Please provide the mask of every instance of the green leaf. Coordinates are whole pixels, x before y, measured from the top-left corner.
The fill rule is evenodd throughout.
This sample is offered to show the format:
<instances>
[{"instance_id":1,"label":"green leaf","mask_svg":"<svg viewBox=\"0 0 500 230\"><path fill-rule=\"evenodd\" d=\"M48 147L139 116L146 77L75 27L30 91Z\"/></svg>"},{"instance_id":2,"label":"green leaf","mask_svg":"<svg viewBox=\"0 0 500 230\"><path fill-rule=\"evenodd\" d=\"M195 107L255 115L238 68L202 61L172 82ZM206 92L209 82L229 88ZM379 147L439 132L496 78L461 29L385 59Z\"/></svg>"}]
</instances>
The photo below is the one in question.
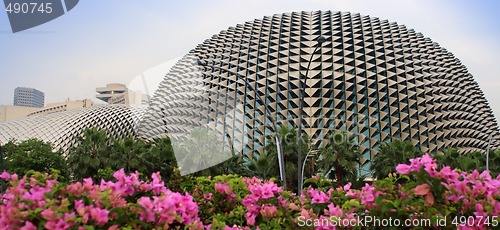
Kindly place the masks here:
<instances>
[{"instance_id":1,"label":"green leaf","mask_svg":"<svg viewBox=\"0 0 500 230\"><path fill-rule=\"evenodd\" d=\"M388 203L384 203L381 208L381 212L383 213L387 213L389 211L394 208L394 206L392 202L386 202Z\"/></svg>"}]
</instances>

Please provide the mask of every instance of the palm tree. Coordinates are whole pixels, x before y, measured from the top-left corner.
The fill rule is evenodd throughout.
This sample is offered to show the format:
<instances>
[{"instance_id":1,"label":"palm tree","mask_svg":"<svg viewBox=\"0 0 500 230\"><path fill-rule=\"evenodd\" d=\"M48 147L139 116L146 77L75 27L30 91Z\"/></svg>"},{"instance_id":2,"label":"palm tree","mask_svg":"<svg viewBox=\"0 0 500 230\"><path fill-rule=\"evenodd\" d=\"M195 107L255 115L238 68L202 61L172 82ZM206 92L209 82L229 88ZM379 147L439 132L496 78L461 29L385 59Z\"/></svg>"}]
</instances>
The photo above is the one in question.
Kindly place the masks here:
<instances>
[{"instance_id":1,"label":"palm tree","mask_svg":"<svg viewBox=\"0 0 500 230\"><path fill-rule=\"evenodd\" d=\"M232 155L227 148L226 144L220 140L220 137L216 131L211 131L205 128L200 128L198 129L194 129L185 140L178 140L173 144L174 150L181 172L181 174L192 173L197 176L201 176L218 175L222 174L223 167L219 167L220 164L232 157Z\"/></svg>"},{"instance_id":2,"label":"palm tree","mask_svg":"<svg viewBox=\"0 0 500 230\"><path fill-rule=\"evenodd\" d=\"M104 168L109 164L109 139L105 130L98 130L97 128L85 129L83 135L78 137L78 145L69 151L67 160L69 168L72 173L73 178L76 180L80 180L84 178L93 177L97 175L99 169Z\"/></svg>"},{"instance_id":3,"label":"palm tree","mask_svg":"<svg viewBox=\"0 0 500 230\"><path fill-rule=\"evenodd\" d=\"M248 165L249 170L253 171L254 176L264 179L269 179L273 177L279 176L279 173L277 174L276 166L277 162L277 157L274 155L266 152L250 159L250 161Z\"/></svg>"},{"instance_id":4,"label":"palm tree","mask_svg":"<svg viewBox=\"0 0 500 230\"><path fill-rule=\"evenodd\" d=\"M354 143L355 135L349 135L344 131L341 132L329 137L329 141L326 146L320 149L320 155L317 160L317 164L320 171L329 176L330 179L334 179L337 181L337 185L344 185L345 179L357 177L357 169L356 165L360 162L360 155L358 151L358 146Z\"/></svg>"},{"instance_id":5,"label":"palm tree","mask_svg":"<svg viewBox=\"0 0 500 230\"><path fill-rule=\"evenodd\" d=\"M298 147L297 137L297 130L294 128L289 128L284 126L284 127L279 128L279 136L281 137L282 151L284 158L286 181L287 188L296 189L297 187L297 179L298 171L297 167L298 155L297 151ZM271 134L266 137L268 141L264 149L265 151L265 158L268 162L269 165L273 166L271 174L278 179L279 175L278 159L276 147L275 134ZM302 143L310 143L310 138L306 135L302 135L303 140ZM303 153L307 153L309 149L309 145L301 145Z\"/></svg>"},{"instance_id":6,"label":"palm tree","mask_svg":"<svg viewBox=\"0 0 500 230\"><path fill-rule=\"evenodd\" d=\"M496 149L498 150L490 151L489 162L489 170L491 175L496 177L500 172L500 150Z\"/></svg>"},{"instance_id":7,"label":"palm tree","mask_svg":"<svg viewBox=\"0 0 500 230\"><path fill-rule=\"evenodd\" d=\"M214 166L220 169L216 170L222 174L220 175L234 174L239 175L245 177L250 177L254 176L254 172L250 170L244 159L244 155L238 154L234 150L231 150L232 156L231 158L218 165Z\"/></svg>"},{"instance_id":8,"label":"palm tree","mask_svg":"<svg viewBox=\"0 0 500 230\"><path fill-rule=\"evenodd\" d=\"M474 153L465 155L465 154L460 153L458 149L450 147L447 148L435 154L434 157L436 159L437 163L440 167L445 166L449 166L452 168L456 168L462 170L467 171L470 169L475 168L478 164L478 159L474 155Z\"/></svg>"},{"instance_id":9,"label":"palm tree","mask_svg":"<svg viewBox=\"0 0 500 230\"><path fill-rule=\"evenodd\" d=\"M380 145L378 154L374 158L370 167L370 169L374 172L373 176L376 178L383 178L388 177L390 173L394 173L397 165L402 164L408 163L409 159L417 157L421 155L421 152L410 142L396 139L391 142L387 143L381 143Z\"/></svg>"},{"instance_id":10,"label":"palm tree","mask_svg":"<svg viewBox=\"0 0 500 230\"><path fill-rule=\"evenodd\" d=\"M149 150L150 146L142 140L136 140L133 136L129 136L119 140L115 141L111 147L110 163L114 166L115 170L119 169L124 168L126 173L130 173L136 171L136 170L143 173L148 173L153 166L153 162L149 162L145 160L145 156L149 154Z\"/></svg>"},{"instance_id":11,"label":"palm tree","mask_svg":"<svg viewBox=\"0 0 500 230\"><path fill-rule=\"evenodd\" d=\"M175 166L177 168L177 164L170 138L166 137L165 138L161 138L154 141L151 146L149 150L149 154L145 155L145 161L152 163L151 170L147 171L149 177L153 173L159 171L163 179L169 178L173 175Z\"/></svg>"}]
</instances>

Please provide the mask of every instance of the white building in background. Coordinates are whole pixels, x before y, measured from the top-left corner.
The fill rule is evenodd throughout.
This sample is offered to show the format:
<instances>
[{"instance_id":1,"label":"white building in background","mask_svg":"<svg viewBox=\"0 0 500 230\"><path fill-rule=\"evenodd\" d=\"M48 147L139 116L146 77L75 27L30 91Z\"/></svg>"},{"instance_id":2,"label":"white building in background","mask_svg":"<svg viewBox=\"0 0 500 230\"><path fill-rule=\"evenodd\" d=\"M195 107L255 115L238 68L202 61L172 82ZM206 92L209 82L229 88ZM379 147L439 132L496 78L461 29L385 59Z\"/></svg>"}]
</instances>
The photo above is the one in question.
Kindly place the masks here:
<instances>
[{"instance_id":1,"label":"white building in background","mask_svg":"<svg viewBox=\"0 0 500 230\"><path fill-rule=\"evenodd\" d=\"M136 105L147 104L149 100L149 95L143 94L139 91L134 91L127 88L124 84L115 83L111 83L106 85L106 87L99 87L95 89L97 93L96 98L108 104L115 104Z\"/></svg>"},{"instance_id":2,"label":"white building in background","mask_svg":"<svg viewBox=\"0 0 500 230\"><path fill-rule=\"evenodd\" d=\"M85 99L81 100L78 100L74 101L68 100L64 102L58 103L53 103L49 104L45 107L42 109L37 110L28 114L27 117L45 114L50 114L58 112L66 111L76 109L89 107L93 105L93 101L90 99Z\"/></svg>"},{"instance_id":3,"label":"white building in background","mask_svg":"<svg viewBox=\"0 0 500 230\"><path fill-rule=\"evenodd\" d=\"M43 107L43 93L37 90L28 88L18 87L15 91L15 100L19 105L0 105L0 122L13 120L36 116L40 115L44 115L84 108L86 108L94 106L92 99L74 100L68 100L63 102L47 104L47 106ZM141 92L128 89L124 84L112 83L102 87L96 88L97 93L96 98L109 104L128 105L147 105L149 102L150 96L142 93ZM42 107L29 106L29 101L37 101L37 106L40 104L40 98L42 98ZM26 98L26 103L21 102ZM20 107L20 103L25 103ZM29 94L33 91L32 95Z\"/></svg>"},{"instance_id":4,"label":"white building in background","mask_svg":"<svg viewBox=\"0 0 500 230\"><path fill-rule=\"evenodd\" d=\"M71 110L89 107L93 106L93 101L90 99L85 99L79 100L74 101L68 100L64 102L48 104L48 105L42 108L28 107L23 106L7 105L0 105L0 122L13 120L20 119L33 116L42 115Z\"/></svg>"},{"instance_id":5,"label":"white building in background","mask_svg":"<svg viewBox=\"0 0 500 230\"><path fill-rule=\"evenodd\" d=\"M6 105L0 105L0 122L18 119L27 117L27 115L39 109L40 108L28 107L24 106Z\"/></svg>"}]
</instances>

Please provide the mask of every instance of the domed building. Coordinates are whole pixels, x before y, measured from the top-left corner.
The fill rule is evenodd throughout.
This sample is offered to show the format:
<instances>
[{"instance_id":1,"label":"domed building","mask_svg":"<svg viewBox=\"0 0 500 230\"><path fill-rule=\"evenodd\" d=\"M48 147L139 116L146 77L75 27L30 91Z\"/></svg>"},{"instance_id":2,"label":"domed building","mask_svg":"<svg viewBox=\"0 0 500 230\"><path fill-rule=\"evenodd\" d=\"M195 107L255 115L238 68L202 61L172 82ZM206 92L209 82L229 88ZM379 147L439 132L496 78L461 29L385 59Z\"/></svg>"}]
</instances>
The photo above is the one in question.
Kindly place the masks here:
<instances>
[{"instance_id":1,"label":"domed building","mask_svg":"<svg viewBox=\"0 0 500 230\"><path fill-rule=\"evenodd\" d=\"M84 130L91 128L105 129L109 137L116 139L136 135L138 125L144 114L146 107L142 106L112 105L95 105L93 106L65 111L61 111L50 114L35 115L26 118L0 122L0 145L12 141L20 141L34 138L46 142L51 143L55 150L59 150L65 153L78 144L78 137L83 136Z\"/></svg>"},{"instance_id":2,"label":"domed building","mask_svg":"<svg viewBox=\"0 0 500 230\"><path fill-rule=\"evenodd\" d=\"M434 152L446 147L455 147L465 151L487 149L489 135L494 136L493 146L497 147L499 135L497 123L489 106L478 85L466 68L451 53L420 33L401 25L372 17L356 14L326 11L277 14L231 27L200 44L174 66L161 83L139 128L139 135L146 138L155 138L167 135L173 137L185 135L194 127L207 126L219 131L226 140L231 140L237 151L246 153L252 151L262 152L267 140L265 136L274 133L273 118L279 126L297 127L299 114L300 79L305 80L302 130L309 135L317 146L324 144L329 135L342 130L357 136L356 140L367 162L377 153L379 143L399 139L408 140L425 151ZM318 45L321 36L327 40Z\"/></svg>"}]
</instances>

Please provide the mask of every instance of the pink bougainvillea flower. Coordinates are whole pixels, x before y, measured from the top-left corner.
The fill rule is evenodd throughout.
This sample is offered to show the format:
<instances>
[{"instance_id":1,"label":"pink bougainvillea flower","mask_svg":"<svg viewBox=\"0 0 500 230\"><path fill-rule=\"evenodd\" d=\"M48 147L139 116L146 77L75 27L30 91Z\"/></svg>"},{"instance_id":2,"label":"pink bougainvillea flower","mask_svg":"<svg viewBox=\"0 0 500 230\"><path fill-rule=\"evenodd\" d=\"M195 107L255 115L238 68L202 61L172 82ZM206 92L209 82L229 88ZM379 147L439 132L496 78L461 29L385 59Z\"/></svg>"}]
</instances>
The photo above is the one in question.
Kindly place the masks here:
<instances>
[{"instance_id":1,"label":"pink bougainvillea flower","mask_svg":"<svg viewBox=\"0 0 500 230\"><path fill-rule=\"evenodd\" d=\"M479 203L476 203L475 206L475 210L477 211L473 212L476 217L480 217L479 216L483 217L487 217L488 215L484 210L483 205Z\"/></svg>"},{"instance_id":2,"label":"pink bougainvillea flower","mask_svg":"<svg viewBox=\"0 0 500 230\"><path fill-rule=\"evenodd\" d=\"M376 188L366 183L364 187L362 188L361 195L361 204L371 204L374 202L375 198L374 191L375 189Z\"/></svg>"},{"instance_id":3,"label":"pink bougainvillea flower","mask_svg":"<svg viewBox=\"0 0 500 230\"><path fill-rule=\"evenodd\" d=\"M221 194L230 194L231 190L230 186L224 183L215 183L215 185L214 186L216 191Z\"/></svg>"},{"instance_id":4,"label":"pink bougainvillea flower","mask_svg":"<svg viewBox=\"0 0 500 230\"><path fill-rule=\"evenodd\" d=\"M299 206L294 203L290 203L288 207L292 210L295 211L299 210L301 208Z\"/></svg>"},{"instance_id":5,"label":"pink bougainvillea flower","mask_svg":"<svg viewBox=\"0 0 500 230\"><path fill-rule=\"evenodd\" d=\"M415 187L415 195L423 196L427 195L430 191L430 186L427 184L422 184Z\"/></svg>"},{"instance_id":6,"label":"pink bougainvillea flower","mask_svg":"<svg viewBox=\"0 0 500 230\"><path fill-rule=\"evenodd\" d=\"M452 182L458 180L459 176L460 177L459 173L455 170L452 170L451 167L447 166L444 166L440 171L438 175L438 178L442 178L444 179L448 182Z\"/></svg>"},{"instance_id":7,"label":"pink bougainvillea flower","mask_svg":"<svg viewBox=\"0 0 500 230\"><path fill-rule=\"evenodd\" d=\"M325 213L331 216L335 216L340 217L343 215L343 212L341 207L337 206L333 203L331 203L327 206L328 208L329 209L325 209Z\"/></svg>"},{"instance_id":8,"label":"pink bougainvillea flower","mask_svg":"<svg viewBox=\"0 0 500 230\"><path fill-rule=\"evenodd\" d=\"M305 218L306 219L310 219L311 217L308 210L304 209L302 209L300 213L300 216Z\"/></svg>"},{"instance_id":9,"label":"pink bougainvillea flower","mask_svg":"<svg viewBox=\"0 0 500 230\"><path fill-rule=\"evenodd\" d=\"M284 207L288 206L288 201L285 199L280 195L278 198L278 202L279 206Z\"/></svg>"},{"instance_id":10,"label":"pink bougainvillea flower","mask_svg":"<svg viewBox=\"0 0 500 230\"><path fill-rule=\"evenodd\" d=\"M210 200L212 198L213 194L211 193L207 193L209 194L203 194L203 196L205 199Z\"/></svg>"},{"instance_id":11,"label":"pink bougainvillea flower","mask_svg":"<svg viewBox=\"0 0 500 230\"><path fill-rule=\"evenodd\" d=\"M119 230L120 228L119 229L120 226L116 224L114 225L112 225L112 226L107 229L109 230Z\"/></svg>"},{"instance_id":12,"label":"pink bougainvillea flower","mask_svg":"<svg viewBox=\"0 0 500 230\"><path fill-rule=\"evenodd\" d=\"M428 205L433 206L434 204L434 195L431 193L427 193L425 196L425 200Z\"/></svg>"},{"instance_id":13,"label":"pink bougainvillea flower","mask_svg":"<svg viewBox=\"0 0 500 230\"><path fill-rule=\"evenodd\" d=\"M138 203L140 206L144 208L144 211L141 210L140 213L140 220L142 221L146 221L151 222L155 221L156 217L155 218L154 207L153 203L150 198L151 197L141 197Z\"/></svg>"},{"instance_id":14,"label":"pink bougainvillea flower","mask_svg":"<svg viewBox=\"0 0 500 230\"><path fill-rule=\"evenodd\" d=\"M253 226L255 225L257 215L256 214L247 212L245 215L245 217L247 221L248 225Z\"/></svg>"},{"instance_id":15,"label":"pink bougainvillea flower","mask_svg":"<svg viewBox=\"0 0 500 230\"><path fill-rule=\"evenodd\" d=\"M23 224L25 225L21 227L20 230L35 230L39 229L32 223L33 222L27 221Z\"/></svg>"},{"instance_id":16,"label":"pink bougainvillea flower","mask_svg":"<svg viewBox=\"0 0 500 230\"><path fill-rule=\"evenodd\" d=\"M350 189L352 185L352 183L350 182L348 183L347 184L343 186L343 190L346 191L350 190Z\"/></svg>"},{"instance_id":17,"label":"pink bougainvillea flower","mask_svg":"<svg viewBox=\"0 0 500 230\"><path fill-rule=\"evenodd\" d=\"M151 190L157 194L159 194L166 191L165 185L163 181L161 180L161 176L159 172L157 172L152 174L152 179Z\"/></svg>"},{"instance_id":18,"label":"pink bougainvillea flower","mask_svg":"<svg viewBox=\"0 0 500 230\"><path fill-rule=\"evenodd\" d=\"M435 159L432 158L429 154L430 153L426 153L420 158L421 160L421 162L423 166L426 166L437 167L436 162L435 164Z\"/></svg>"},{"instance_id":19,"label":"pink bougainvillea flower","mask_svg":"<svg viewBox=\"0 0 500 230\"><path fill-rule=\"evenodd\" d=\"M308 191L308 193L311 198L311 204L316 204L316 203L320 204L325 203L329 201L330 201L330 197L323 192L324 191L319 191L312 188Z\"/></svg>"},{"instance_id":20,"label":"pink bougainvillea flower","mask_svg":"<svg viewBox=\"0 0 500 230\"><path fill-rule=\"evenodd\" d=\"M411 169L412 168L408 165L404 164L398 164L396 168L396 170L399 174L406 175L410 173Z\"/></svg>"},{"instance_id":21,"label":"pink bougainvillea flower","mask_svg":"<svg viewBox=\"0 0 500 230\"><path fill-rule=\"evenodd\" d=\"M90 217L97 222L98 225L103 225L107 223L108 221L108 219L109 211L105 209L95 208L91 208L90 211Z\"/></svg>"},{"instance_id":22,"label":"pink bougainvillea flower","mask_svg":"<svg viewBox=\"0 0 500 230\"><path fill-rule=\"evenodd\" d=\"M54 211L50 209L46 209L44 210L40 213L42 217L46 219L47 220L51 220L55 218L54 215Z\"/></svg>"},{"instance_id":23,"label":"pink bougainvillea flower","mask_svg":"<svg viewBox=\"0 0 500 230\"><path fill-rule=\"evenodd\" d=\"M4 171L0 174L0 178L6 180L10 179L10 174L8 172Z\"/></svg>"},{"instance_id":24,"label":"pink bougainvillea flower","mask_svg":"<svg viewBox=\"0 0 500 230\"><path fill-rule=\"evenodd\" d=\"M262 182L262 180L256 177L251 177L253 178L243 178L242 180L247 186L261 184Z\"/></svg>"},{"instance_id":25,"label":"pink bougainvillea flower","mask_svg":"<svg viewBox=\"0 0 500 230\"><path fill-rule=\"evenodd\" d=\"M353 199L357 199L359 196L359 192L360 194L359 190L354 190L350 189L352 190L347 191L345 195L347 195L345 196Z\"/></svg>"},{"instance_id":26,"label":"pink bougainvillea flower","mask_svg":"<svg viewBox=\"0 0 500 230\"><path fill-rule=\"evenodd\" d=\"M264 217L268 217L270 218L275 217L278 211L276 207L276 206L270 204L267 204L263 205L260 211L261 215Z\"/></svg>"}]
</instances>

